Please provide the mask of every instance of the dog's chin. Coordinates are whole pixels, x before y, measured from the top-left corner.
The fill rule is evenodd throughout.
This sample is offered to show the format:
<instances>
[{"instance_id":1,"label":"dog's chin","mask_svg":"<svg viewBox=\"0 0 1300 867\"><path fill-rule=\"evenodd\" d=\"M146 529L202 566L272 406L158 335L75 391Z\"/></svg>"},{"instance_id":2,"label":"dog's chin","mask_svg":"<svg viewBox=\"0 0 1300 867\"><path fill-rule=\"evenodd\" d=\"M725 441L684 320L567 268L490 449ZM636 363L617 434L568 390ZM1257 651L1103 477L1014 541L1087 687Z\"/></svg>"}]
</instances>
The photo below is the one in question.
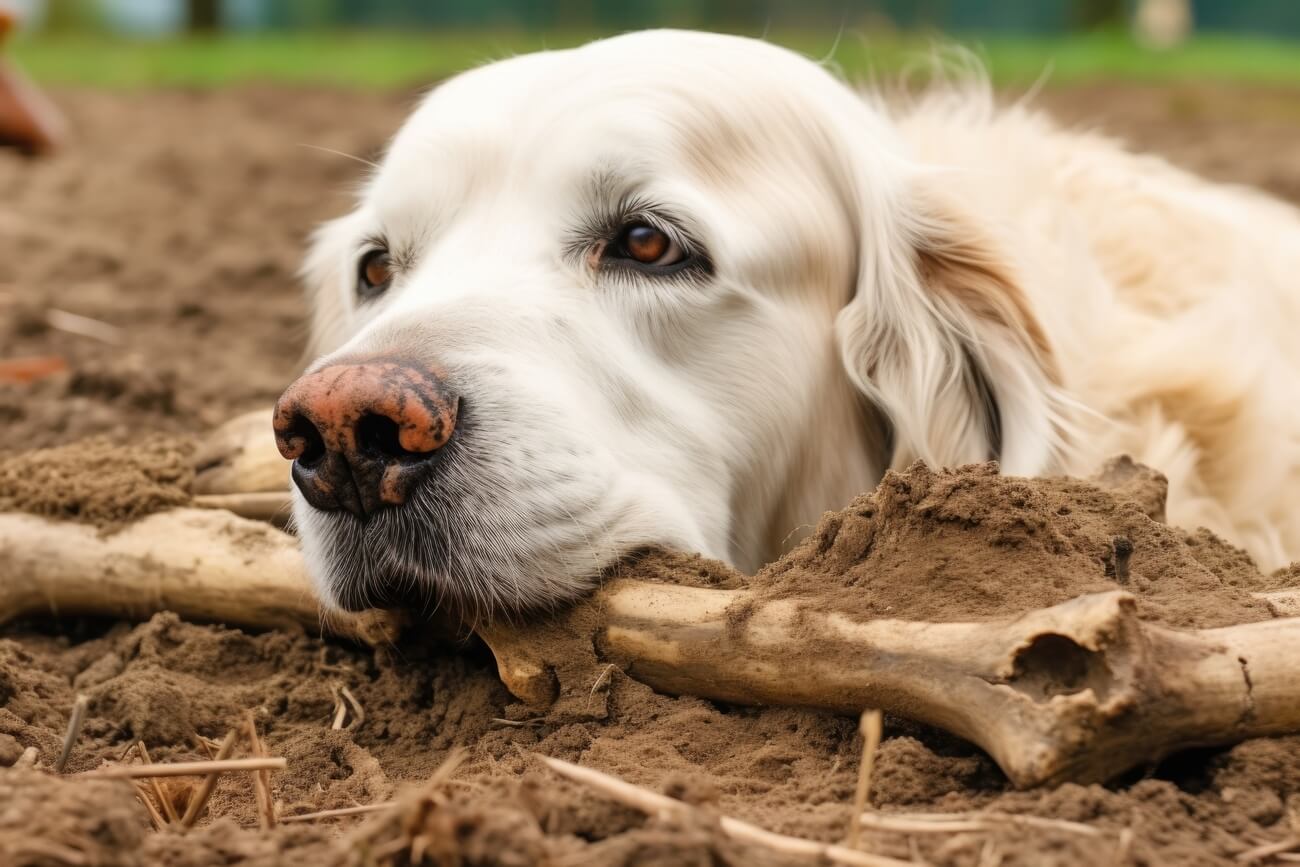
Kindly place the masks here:
<instances>
[{"instance_id":1,"label":"dog's chin","mask_svg":"<svg viewBox=\"0 0 1300 867\"><path fill-rule=\"evenodd\" d=\"M428 509L385 509L362 521L345 512L322 512L297 498L295 516L308 569L324 606L354 612L371 608L398 608L428 614L441 612L470 623L497 617L513 618L553 610L578 599L595 587L607 569L621 562L635 546L611 550L608 557L599 561L588 546L557 547L552 539L527 539L492 525L490 514L454 520Z\"/></svg>"}]
</instances>

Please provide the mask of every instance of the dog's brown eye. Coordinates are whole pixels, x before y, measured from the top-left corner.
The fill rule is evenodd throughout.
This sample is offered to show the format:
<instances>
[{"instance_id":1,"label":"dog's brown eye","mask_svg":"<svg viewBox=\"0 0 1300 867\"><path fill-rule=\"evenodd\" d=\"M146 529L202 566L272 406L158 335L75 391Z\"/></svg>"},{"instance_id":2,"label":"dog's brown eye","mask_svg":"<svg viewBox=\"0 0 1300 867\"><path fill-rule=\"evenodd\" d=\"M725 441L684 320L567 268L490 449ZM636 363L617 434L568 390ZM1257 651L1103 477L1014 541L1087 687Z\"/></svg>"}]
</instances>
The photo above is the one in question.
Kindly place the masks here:
<instances>
[{"instance_id":1,"label":"dog's brown eye","mask_svg":"<svg viewBox=\"0 0 1300 867\"><path fill-rule=\"evenodd\" d=\"M664 267L677 264L684 260L685 256L677 243L663 231L644 223L634 223L624 228L619 237L615 252L617 256L643 265Z\"/></svg>"},{"instance_id":2,"label":"dog's brown eye","mask_svg":"<svg viewBox=\"0 0 1300 867\"><path fill-rule=\"evenodd\" d=\"M384 293L392 279L390 254L384 249L375 249L366 253L360 261L357 285L357 295L364 301Z\"/></svg>"}]
</instances>

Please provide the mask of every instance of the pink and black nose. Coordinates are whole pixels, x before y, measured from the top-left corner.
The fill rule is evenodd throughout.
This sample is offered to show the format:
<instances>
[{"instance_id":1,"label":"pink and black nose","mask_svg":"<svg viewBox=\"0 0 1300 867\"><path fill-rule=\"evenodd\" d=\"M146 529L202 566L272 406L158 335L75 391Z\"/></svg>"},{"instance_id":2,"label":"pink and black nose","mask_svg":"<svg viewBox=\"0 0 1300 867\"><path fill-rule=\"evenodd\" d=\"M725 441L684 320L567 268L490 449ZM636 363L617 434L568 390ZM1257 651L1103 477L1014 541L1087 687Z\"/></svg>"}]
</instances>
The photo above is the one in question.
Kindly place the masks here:
<instances>
[{"instance_id":1,"label":"pink and black nose","mask_svg":"<svg viewBox=\"0 0 1300 867\"><path fill-rule=\"evenodd\" d=\"M285 458L294 461L291 477L310 505L323 510L344 509L362 519L387 506L401 506L427 475L440 451L451 438L458 420L459 400L441 377L426 369L402 361L381 359L335 364L301 377L287 389L276 404L273 422L278 448Z\"/></svg>"}]
</instances>

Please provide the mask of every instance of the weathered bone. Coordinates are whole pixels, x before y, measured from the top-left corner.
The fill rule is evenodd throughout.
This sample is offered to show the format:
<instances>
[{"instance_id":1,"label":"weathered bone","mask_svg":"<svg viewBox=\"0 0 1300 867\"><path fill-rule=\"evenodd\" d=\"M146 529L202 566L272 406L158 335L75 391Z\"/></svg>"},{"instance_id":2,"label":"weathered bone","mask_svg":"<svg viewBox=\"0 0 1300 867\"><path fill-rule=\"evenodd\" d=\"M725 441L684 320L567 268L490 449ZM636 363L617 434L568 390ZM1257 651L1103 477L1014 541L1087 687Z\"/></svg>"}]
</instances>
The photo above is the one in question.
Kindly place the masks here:
<instances>
[{"instance_id":1,"label":"weathered bone","mask_svg":"<svg viewBox=\"0 0 1300 867\"><path fill-rule=\"evenodd\" d=\"M245 413L212 430L204 439L194 458L196 473L194 492L200 495L228 495L258 493L286 494L289 484L290 466L278 452L271 423L272 411L267 408Z\"/></svg>"},{"instance_id":2,"label":"weathered bone","mask_svg":"<svg viewBox=\"0 0 1300 867\"><path fill-rule=\"evenodd\" d=\"M189 619L259 628L308 627L373 645L394 642L401 628L398 615L388 612L324 615L307 579L296 540L264 523L246 520L219 510L180 509L149 516L109 536L88 525L56 522L25 514L0 513L0 623L28 615L91 615L141 619L167 609Z\"/></svg>"},{"instance_id":3,"label":"weathered bone","mask_svg":"<svg viewBox=\"0 0 1300 867\"><path fill-rule=\"evenodd\" d=\"M503 681L523 701L539 705L574 697L588 699L600 665L616 664L632 677L656 689L737 703L805 706L854 713L871 706L951 730L984 748L1018 786L1066 779L1098 780L1188 746L1227 743L1248 737L1300 731L1300 619L1280 619L1217 629L1179 632L1139 621L1130 595L1119 591L1082 597L1002 623L935 623L895 620L860 622L805 599L761 600L751 594L618 579L557 620L529 626L485 625L478 630L496 656ZM190 618L257 627L318 624L317 608L293 539L272 528L219 511L184 509L152 516L114 535L102 536L92 528L15 514L0 514L0 621L37 613L84 613L137 618L168 609ZM393 639L396 623L379 612L334 619L331 630L371 643Z\"/></svg>"},{"instance_id":4,"label":"weathered bone","mask_svg":"<svg viewBox=\"0 0 1300 867\"><path fill-rule=\"evenodd\" d=\"M587 605L557 623L519 628L499 625L479 629L496 656L503 681L523 701L544 705L566 689L556 673L573 655L574 642L590 640L599 659L617 663L629 676L660 691L744 704L799 705L855 714L872 707L944 728L983 747L1019 787L1064 780L1098 781L1181 748L1229 743L1250 737L1300 731L1300 619L1281 619L1208 630L1175 631L1139 621L1131 595L1118 591L1084 596L1004 622L938 623L898 620L857 621L806 600L759 601L752 594L617 579L601 589Z\"/></svg>"}]
</instances>

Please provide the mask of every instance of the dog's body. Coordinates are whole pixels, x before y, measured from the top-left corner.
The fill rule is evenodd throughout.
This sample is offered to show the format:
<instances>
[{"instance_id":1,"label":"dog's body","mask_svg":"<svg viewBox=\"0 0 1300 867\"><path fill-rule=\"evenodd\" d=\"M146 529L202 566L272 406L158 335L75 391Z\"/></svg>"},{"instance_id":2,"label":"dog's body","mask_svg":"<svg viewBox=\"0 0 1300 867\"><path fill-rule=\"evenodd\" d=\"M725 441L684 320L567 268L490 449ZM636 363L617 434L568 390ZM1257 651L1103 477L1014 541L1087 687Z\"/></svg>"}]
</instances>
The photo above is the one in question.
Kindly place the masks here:
<instances>
[{"instance_id":1,"label":"dog's body","mask_svg":"<svg viewBox=\"0 0 1300 867\"><path fill-rule=\"evenodd\" d=\"M1173 167L1159 157L1130 154L1110 139L1057 129L1043 116L1019 108L996 111L975 100L948 95L921 102L896 120L913 154L927 164L945 166L945 188L988 230L998 232L1056 357L1064 390L1077 403L1059 463L1005 468L1020 473L1091 474L1105 457L1125 452L1169 477L1169 521L1179 527L1206 527L1249 550L1262 568L1273 569L1300 557L1300 256L1300 211L1253 190L1211 183Z\"/></svg>"},{"instance_id":2,"label":"dog's body","mask_svg":"<svg viewBox=\"0 0 1300 867\"><path fill-rule=\"evenodd\" d=\"M988 93L949 89L894 111L852 92L810 61L752 39L656 31L489 65L435 90L398 136L353 213L322 229L306 269L316 305L314 339L325 354L312 376L379 355L436 375L440 413L457 427L448 441L439 429L437 468L394 508L348 514L299 499L296 511L310 565L327 599L350 607L370 602L399 582L489 609L546 605L580 592L621 555L648 545L684 546L752 570L821 514L876 484L884 470L920 459L942 466L996 458L1013 474L1089 473L1107 456L1125 452L1169 475L1171 522L1207 526L1246 547L1267 568L1300 554L1299 347L1288 332L1300 324L1300 216L1260 194L1213 185L1095 137L1064 132L1023 109L993 110ZM298 395L331 392L316 381ZM286 432L302 407L286 408Z\"/></svg>"}]
</instances>

